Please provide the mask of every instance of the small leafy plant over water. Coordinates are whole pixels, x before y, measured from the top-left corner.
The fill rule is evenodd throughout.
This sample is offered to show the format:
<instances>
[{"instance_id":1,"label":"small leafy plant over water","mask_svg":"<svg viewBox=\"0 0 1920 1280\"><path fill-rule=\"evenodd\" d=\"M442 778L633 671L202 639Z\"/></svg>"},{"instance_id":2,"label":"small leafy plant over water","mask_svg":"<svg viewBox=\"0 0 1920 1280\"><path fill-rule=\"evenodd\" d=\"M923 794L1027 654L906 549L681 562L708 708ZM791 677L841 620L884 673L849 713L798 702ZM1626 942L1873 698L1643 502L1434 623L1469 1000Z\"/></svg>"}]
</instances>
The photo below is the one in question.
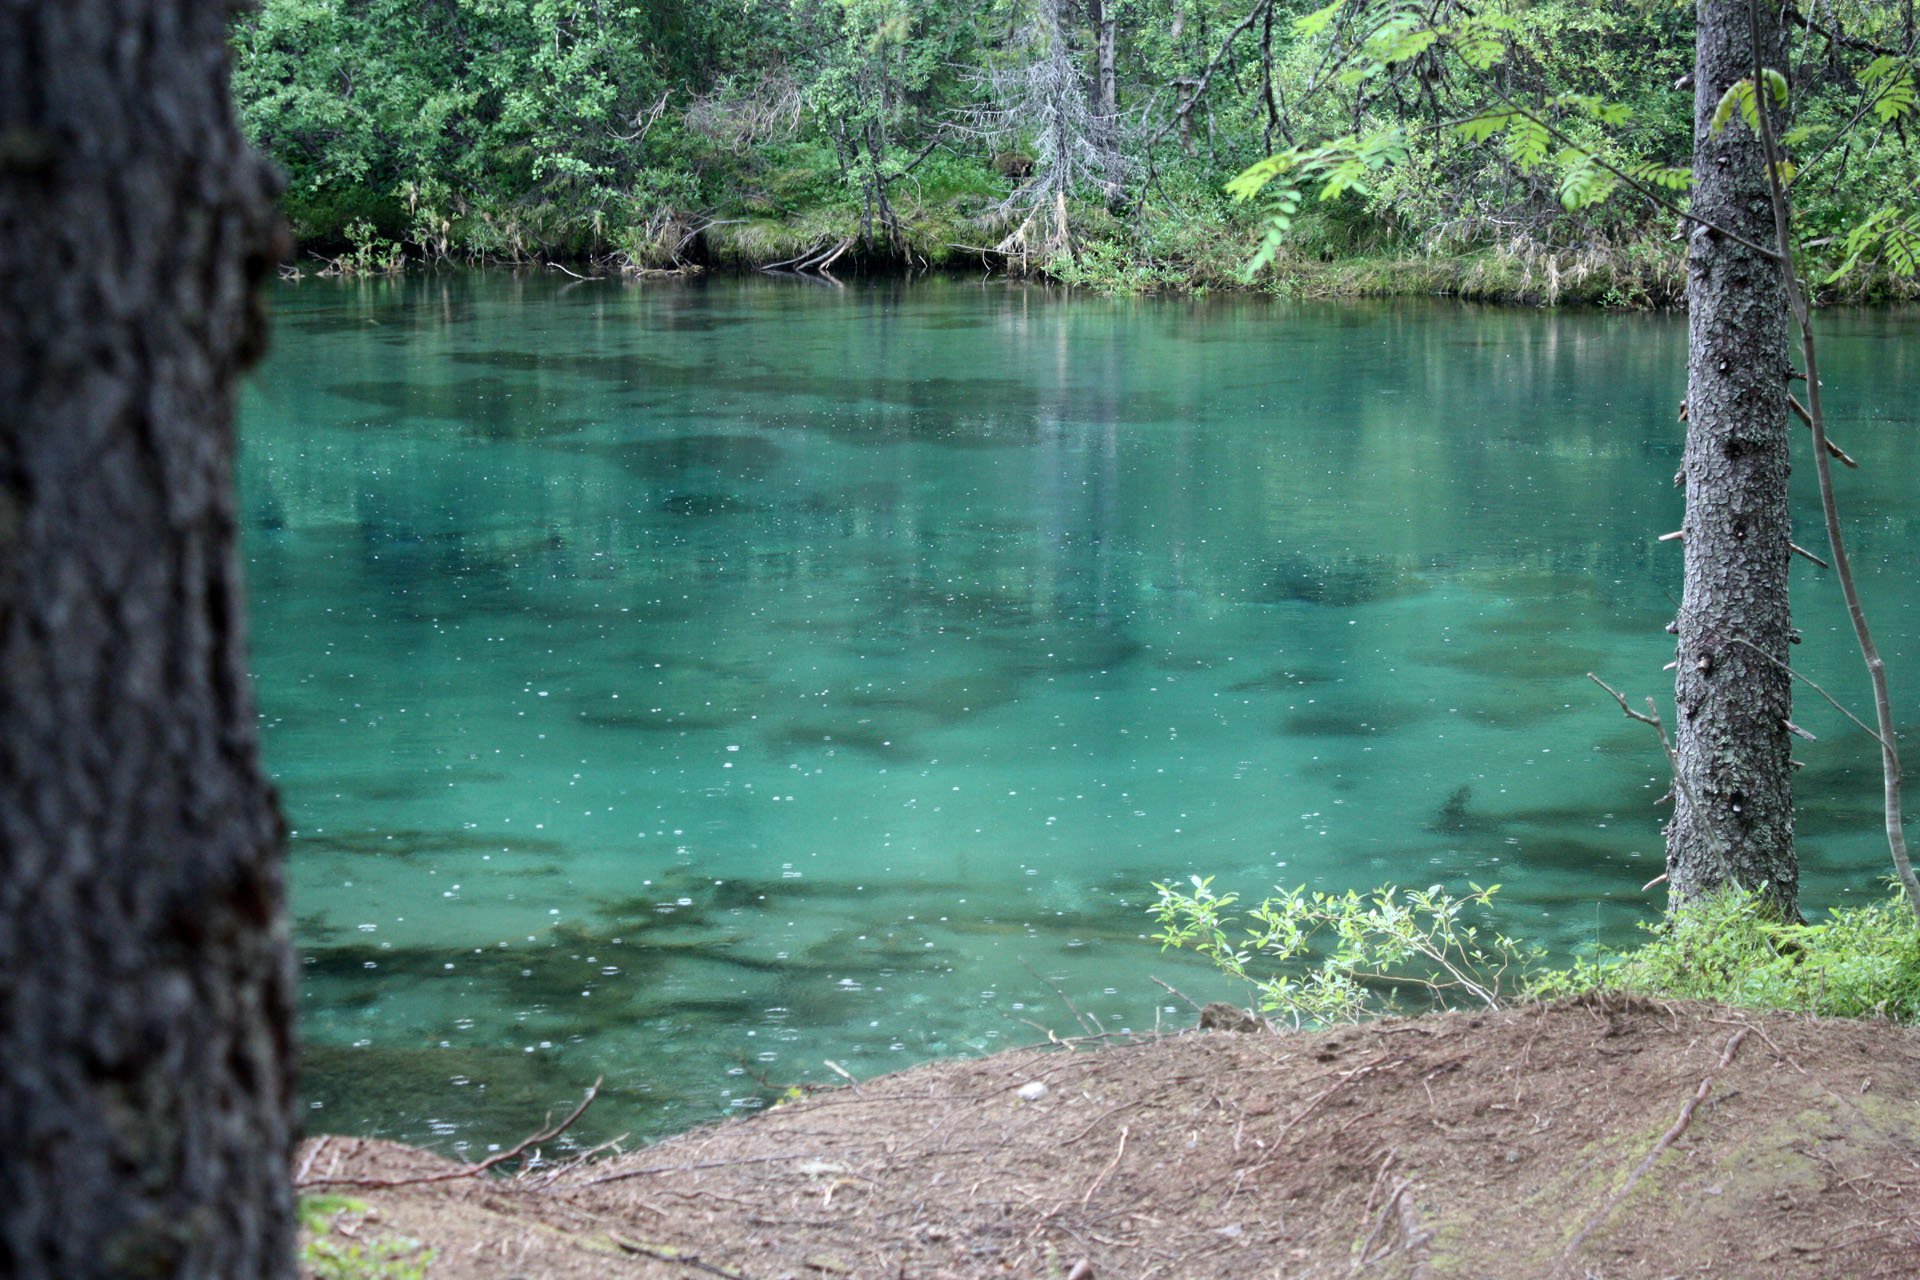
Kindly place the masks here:
<instances>
[{"instance_id":1,"label":"small leafy plant over water","mask_svg":"<svg viewBox=\"0 0 1920 1280\"><path fill-rule=\"evenodd\" d=\"M1211 877L1195 877L1190 892L1156 882L1159 899L1152 911L1161 931L1152 936L1165 947L1190 947L1254 988L1260 1009L1295 1025L1356 1021L1396 1009L1402 994L1415 995L1423 1006L1500 1008L1524 991L1524 979L1545 953L1476 922L1500 886L1472 886L1460 897L1437 885L1421 890L1386 886L1369 894L1310 892L1301 886L1265 899L1238 921L1230 912L1239 896L1214 892ZM1237 922L1243 937L1230 936Z\"/></svg>"},{"instance_id":2,"label":"small leafy plant over water","mask_svg":"<svg viewBox=\"0 0 1920 1280\"><path fill-rule=\"evenodd\" d=\"M1645 929L1653 936L1639 946L1551 968L1543 950L1475 922L1500 886L1470 886L1467 894L1385 887L1368 894L1285 891L1265 900L1242 917L1233 912L1239 896L1212 890L1212 878L1192 877L1190 891L1156 883L1156 939L1165 947L1190 947L1254 989L1260 1009L1296 1026L1348 1022L1397 1010L1404 994L1426 1007L1503 1007L1512 1003L1614 991L1831 1016L1877 1017L1920 1024L1920 934L1901 893L1861 906L1836 909L1817 924L1780 922L1758 897L1734 889L1690 903Z\"/></svg>"}]
</instances>

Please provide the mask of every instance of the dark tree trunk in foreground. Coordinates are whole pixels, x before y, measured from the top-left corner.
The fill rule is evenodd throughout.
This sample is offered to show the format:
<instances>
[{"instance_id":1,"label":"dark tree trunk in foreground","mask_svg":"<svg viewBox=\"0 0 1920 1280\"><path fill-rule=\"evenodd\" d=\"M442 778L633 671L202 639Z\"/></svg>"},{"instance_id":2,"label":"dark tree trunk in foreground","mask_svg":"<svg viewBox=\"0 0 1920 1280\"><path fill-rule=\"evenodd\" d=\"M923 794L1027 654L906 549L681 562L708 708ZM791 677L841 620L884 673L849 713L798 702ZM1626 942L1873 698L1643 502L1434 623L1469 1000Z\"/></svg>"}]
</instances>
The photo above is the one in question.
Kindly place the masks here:
<instances>
[{"instance_id":1,"label":"dark tree trunk in foreground","mask_svg":"<svg viewBox=\"0 0 1920 1280\"><path fill-rule=\"evenodd\" d=\"M1730 882L1768 895L1785 916L1796 914L1798 874L1794 847L1787 720L1790 713L1788 567L1787 312L1779 263L1716 232L1694 225L1690 234L1688 295L1690 336L1683 602L1679 617L1676 743L1681 774L1668 836L1668 876L1673 898L1683 902ZM1748 0L1698 0L1693 212L1757 245L1772 245L1775 233L1761 140L1739 117L1715 134L1709 124L1725 89L1753 72ZM1784 70L1784 44L1776 8L1760 0L1761 59Z\"/></svg>"},{"instance_id":2,"label":"dark tree trunk in foreground","mask_svg":"<svg viewBox=\"0 0 1920 1280\"><path fill-rule=\"evenodd\" d=\"M224 31L229 5L208 0L0 0L0 1274L16 1280L178 1276L267 1278L292 1275L290 957L282 919L278 813L259 768L244 653L231 486L233 386L263 334L252 291L277 254L271 178L239 138L226 92Z\"/></svg>"}]
</instances>

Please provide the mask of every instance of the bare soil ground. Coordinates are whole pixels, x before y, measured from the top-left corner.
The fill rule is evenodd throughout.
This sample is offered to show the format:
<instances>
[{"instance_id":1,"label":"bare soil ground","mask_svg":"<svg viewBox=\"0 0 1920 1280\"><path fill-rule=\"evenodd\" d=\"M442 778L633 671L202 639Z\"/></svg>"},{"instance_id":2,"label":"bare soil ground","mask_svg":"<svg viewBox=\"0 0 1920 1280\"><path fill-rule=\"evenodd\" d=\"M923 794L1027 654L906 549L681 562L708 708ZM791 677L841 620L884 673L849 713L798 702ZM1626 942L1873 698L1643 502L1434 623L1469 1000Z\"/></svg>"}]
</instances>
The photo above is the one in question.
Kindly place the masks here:
<instances>
[{"instance_id":1,"label":"bare soil ground","mask_svg":"<svg viewBox=\"0 0 1920 1280\"><path fill-rule=\"evenodd\" d=\"M636 1277L834 1280L844 1277L1358 1277L1362 1280L1439 1280L1444 1277L1920 1277L1920 1030L1611 997L1487 1014L1451 1014L1312 1033L1196 1032L1130 1044L1073 1043L920 1067L571 1168L392 1187L336 1187L369 1206L334 1219L338 1237L410 1237L432 1246L434 1279ZM327 1138L303 1151L304 1178L388 1179L457 1172L461 1166L394 1144Z\"/></svg>"}]
</instances>

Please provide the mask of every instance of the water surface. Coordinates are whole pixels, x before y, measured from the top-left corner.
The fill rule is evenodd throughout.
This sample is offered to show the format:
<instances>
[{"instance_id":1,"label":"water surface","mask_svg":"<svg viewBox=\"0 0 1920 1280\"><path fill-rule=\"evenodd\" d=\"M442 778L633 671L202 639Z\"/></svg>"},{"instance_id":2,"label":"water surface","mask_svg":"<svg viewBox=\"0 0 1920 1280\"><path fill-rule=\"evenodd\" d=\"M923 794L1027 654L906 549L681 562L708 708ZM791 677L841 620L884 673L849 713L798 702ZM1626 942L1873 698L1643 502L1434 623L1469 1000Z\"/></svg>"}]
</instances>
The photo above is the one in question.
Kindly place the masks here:
<instances>
[{"instance_id":1,"label":"water surface","mask_svg":"<svg viewBox=\"0 0 1920 1280\"><path fill-rule=\"evenodd\" d=\"M602 1075L609 1091L583 1133L653 1135L838 1077L1063 1033L1191 1021L1155 976L1202 1000L1233 991L1145 940L1152 882L1212 873L1230 888L1500 882L1509 926L1561 950L1624 937L1657 906L1663 764L1656 743L1584 680L1590 670L1638 696L1663 691L1679 551L1656 536L1678 526L1684 326L1679 320L1402 303L1295 307L1254 300L1105 300L958 281L833 290L768 281L579 284L492 274L282 288L277 348L245 400L243 482L256 663L268 755L288 811L314 1129L380 1132L468 1151L517 1137ZM1826 376L1836 435L1868 468L1842 476L1867 596L1910 724L1920 684L1912 474L1920 328L1909 315L1833 316ZM1872 743L1805 696L1801 827L1810 907L1874 892L1884 864ZM1837 593L1811 565L1795 565L1804 668L1866 707ZM1801 494L1800 542L1819 538L1810 492Z\"/></svg>"}]
</instances>

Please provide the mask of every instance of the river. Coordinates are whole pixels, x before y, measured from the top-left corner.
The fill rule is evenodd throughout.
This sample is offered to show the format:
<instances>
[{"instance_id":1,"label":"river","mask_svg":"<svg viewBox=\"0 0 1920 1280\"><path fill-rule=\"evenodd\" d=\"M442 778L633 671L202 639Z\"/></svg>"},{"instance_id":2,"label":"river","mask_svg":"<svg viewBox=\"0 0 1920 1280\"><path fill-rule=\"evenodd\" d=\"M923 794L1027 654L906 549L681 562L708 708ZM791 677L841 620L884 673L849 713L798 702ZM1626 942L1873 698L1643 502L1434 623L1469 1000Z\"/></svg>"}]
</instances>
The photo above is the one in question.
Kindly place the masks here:
<instances>
[{"instance_id":1,"label":"river","mask_svg":"<svg viewBox=\"0 0 1920 1280\"><path fill-rule=\"evenodd\" d=\"M1298 305L1243 298L1108 300L998 282L946 280L835 289L764 279L628 284L492 272L281 286L275 348L242 403L242 510L265 752L286 807L312 1130L379 1133L473 1155L523 1135L605 1077L582 1136L644 1138L768 1103L783 1091L1058 1035L1190 1024L1184 1001L1236 994L1194 961L1148 942L1153 883L1209 874L1236 891L1500 882L1505 926L1562 954L1626 939L1658 910L1664 763L1657 742L1585 679L1668 695L1679 523L1683 320L1408 302ZM1862 586L1891 666L1902 724L1920 708L1919 441L1920 321L1909 311L1825 315L1831 432L1866 466L1840 475ZM1800 825L1809 910L1878 893L1885 868L1874 745L1804 690ZM1830 574L1795 563L1801 668L1867 713L1864 682ZM1796 540L1823 547L1801 436Z\"/></svg>"}]
</instances>

